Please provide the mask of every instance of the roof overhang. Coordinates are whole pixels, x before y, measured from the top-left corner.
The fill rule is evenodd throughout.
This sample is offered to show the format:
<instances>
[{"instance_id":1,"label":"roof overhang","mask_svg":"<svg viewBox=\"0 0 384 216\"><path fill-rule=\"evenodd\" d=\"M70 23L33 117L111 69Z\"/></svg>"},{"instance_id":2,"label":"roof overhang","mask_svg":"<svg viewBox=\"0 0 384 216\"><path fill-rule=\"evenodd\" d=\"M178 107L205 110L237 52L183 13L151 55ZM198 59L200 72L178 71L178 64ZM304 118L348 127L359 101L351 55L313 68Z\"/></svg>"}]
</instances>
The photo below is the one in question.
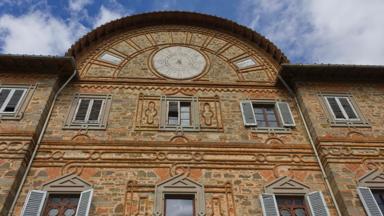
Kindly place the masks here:
<instances>
[{"instance_id":1,"label":"roof overhang","mask_svg":"<svg viewBox=\"0 0 384 216\"><path fill-rule=\"evenodd\" d=\"M75 67L75 61L73 57L63 56L50 56L28 55L18 55L0 54L0 73L22 73L45 74L57 74L61 76L67 77L74 73Z\"/></svg>"},{"instance_id":2,"label":"roof overhang","mask_svg":"<svg viewBox=\"0 0 384 216\"><path fill-rule=\"evenodd\" d=\"M66 55L77 57L81 53L93 45L120 33L144 27L163 25L185 25L203 27L228 33L236 36L236 37L245 39L251 42L266 52L273 59L279 64L284 63L288 63L289 61L282 51L270 41L258 33L244 26L238 24L232 21L215 16L191 12L165 11L167 12L153 12L124 17L105 24L93 30L81 38L67 51Z\"/></svg>"},{"instance_id":3,"label":"roof overhang","mask_svg":"<svg viewBox=\"0 0 384 216\"><path fill-rule=\"evenodd\" d=\"M319 82L324 81L361 81L380 82L384 81L384 66L378 65L354 65L332 64L282 64L281 71L280 69L279 74L287 83L292 84L297 81L315 81Z\"/></svg>"}]
</instances>

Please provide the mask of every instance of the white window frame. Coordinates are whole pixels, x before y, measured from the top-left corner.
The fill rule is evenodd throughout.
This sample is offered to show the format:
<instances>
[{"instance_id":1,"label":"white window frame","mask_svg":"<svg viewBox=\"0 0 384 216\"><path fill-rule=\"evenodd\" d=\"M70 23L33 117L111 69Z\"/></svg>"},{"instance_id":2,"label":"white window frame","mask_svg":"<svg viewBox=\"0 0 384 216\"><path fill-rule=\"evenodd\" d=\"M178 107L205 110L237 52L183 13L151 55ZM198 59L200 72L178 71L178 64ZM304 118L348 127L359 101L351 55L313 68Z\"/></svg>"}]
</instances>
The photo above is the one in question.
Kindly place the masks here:
<instances>
[{"instance_id":1,"label":"white window frame","mask_svg":"<svg viewBox=\"0 0 384 216\"><path fill-rule=\"evenodd\" d=\"M11 90L9 94L5 100L3 104L0 108L0 115L5 114L13 114L17 113L24 98L28 89L27 88L17 87L11 88L13 87L1 87L0 90L1 93L4 90ZM9 103L9 102L14 94L16 90L23 90L23 93L20 98L15 107L15 110L12 112L4 112L4 110L7 106Z\"/></svg>"},{"instance_id":2,"label":"white window frame","mask_svg":"<svg viewBox=\"0 0 384 216\"><path fill-rule=\"evenodd\" d=\"M76 123L85 124L99 124L100 122L101 117L103 113L104 108L106 101L106 99L102 98L80 98L78 101L77 106L75 112L73 116L72 122ZM90 100L90 102L89 102L86 114L84 121L78 120L76 120L76 118L80 105L83 100ZM94 100L102 100L102 105L101 105L99 113L98 118L95 122L95 120L90 121L89 118L93 106Z\"/></svg>"},{"instance_id":3,"label":"white window frame","mask_svg":"<svg viewBox=\"0 0 384 216\"><path fill-rule=\"evenodd\" d=\"M326 95L328 96L324 96L325 101L328 109L329 109L332 116L335 120L342 121L361 121L359 114L356 110L353 104L348 96ZM340 101L338 100L341 98L345 98L347 101L352 110L356 116L358 118L349 118ZM330 104L329 103L328 98L335 98L335 100L344 117L345 118L337 118Z\"/></svg>"}]
</instances>

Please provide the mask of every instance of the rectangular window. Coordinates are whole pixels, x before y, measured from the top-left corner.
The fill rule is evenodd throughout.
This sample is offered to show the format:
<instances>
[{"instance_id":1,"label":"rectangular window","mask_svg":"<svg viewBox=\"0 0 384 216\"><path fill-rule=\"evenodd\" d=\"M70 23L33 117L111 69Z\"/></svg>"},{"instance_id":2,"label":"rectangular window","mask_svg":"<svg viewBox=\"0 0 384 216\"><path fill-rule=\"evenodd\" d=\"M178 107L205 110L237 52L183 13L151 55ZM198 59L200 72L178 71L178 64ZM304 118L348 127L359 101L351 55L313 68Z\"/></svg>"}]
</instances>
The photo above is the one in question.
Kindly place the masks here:
<instances>
[{"instance_id":1,"label":"rectangular window","mask_svg":"<svg viewBox=\"0 0 384 216\"><path fill-rule=\"evenodd\" d=\"M74 119L75 122L84 123L99 123L100 119L100 116L103 104L105 103L105 100L101 99L80 99Z\"/></svg>"},{"instance_id":2,"label":"rectangular window","mask_svg":"<svg viewBox=\"0 0 384 216\"><path fill-rule=\"evenodd\" d=\"M276 101L243 101L240 103L243 120L245 126L257 126L254 128L261 129L277 129L285 127L295 127L295 122L293 116L288 103L284 102Z\"/></svg>"},{"instance_id":3,"label":"rectangular window","mask_svg":"<svg viewBox=\"0 0 384 216\"><path fill-rule=\"evenodd\" d=\"M29 192L24 203L22 211L20 215L32 215L30 216L38 215L61 216L76 216L74 215L88 216L89 214L93 193L93 189L89 189L84 191L73 193L70 192L73 186L61 186L64 188L59 188L64 191L51 192L38 190L33 190ZM76 187L75 191L79 189Z\"/></svg>"},{"instance_id":4,"label":"rectangular window","mask_svg":"<svg viewBox=\"0 0 384 216\"><path fill-rule=\"evenodd\" d=\"M183 126L190 126L191 124L191 102L189 101L168 101L168 115L167 119L168 121L168 125Z\"/></svg>"},{"instance_id":5,"label":"rectangular window","mask_svg":"<svg viewBox=\"0 0 384 216\"><path fill-rule=\"evenodd\" d=\"M70 216L74 216L76 213L77 208L79 201L80 195L72 194L50 194L46 202L45 207L44 214L42 215L49 215L49 216L53 215L57 215L57 216L61 215Z\"/></svg>"},{"instance_id":6,"label":"rectangular window","mask_svg":"<svg viewBox=\"0 0 384 216\"><path fill-rule=\"evenodd\" d=\"M67 118L64 128L72 128L76 129L85 127L89 129L105 129L106 127L107 119L109 111L111 104L111 99L112 99L111 95L83 95L77 94L74 99Z\"/></svg>"},{"instance_id":7,"label":"rectangular window","mask_svg":"<svg viewBox=\"0 0 384 216\"><path fill-rule=\"evenodd\" d=\"M349 120L356 121L360 120L356 111L351 102L350 98L346 96L325 96L325 100L328 107L332 114L334 119L337 120Z\"/></svg>"},{"instance_id":8,"label":"rectangular window","mask_svg":"<svg viewBox=\"0 0 384 216\"><path fill-rule=\"evenodd\" d=\"M192 195L172 194L166 194L165 196L164 211L164 215L167 216L195 216L195 207L194 196Z\"/></svg>"},{"instance_id":9,"label":"rectangular window","mask_svg":"<svg viewBox=\"0 0 384 216\"><path fill-rule=\"evenodd\" d=\"M260 127L280 127L281 123L280 125L279 119L277 115L277 111L274 104L253 104L253 108L255 117L257 122L257 125Z\"/></svg>"},{"instance_id":10,"label":"rectangular window","mask_svg":"<svg viewBox=\"0 0 384 216\"><path fill-rule=\"evenodd\" d=\"M161 96L161 104L160 127L161 130L172 130L195 131L200 129L199 118L199 105L197 97L173 97Z\"/></svg>"},{"instance_id":11,"label":"rectangular window","mask_svg":"<svg viewBox=\"0 0 384 216\"><path fill-rule=\"evenodd\" d=\"M304 196L276 196L276 199L279 213L283 216L309 216L308 211L306 208Z\"/></svg>"},{"instance_id":12,"label":"rectangular window","mask_svg":"<svg viewBox=\"0 0 384 216\"><path fill-rule=\"evenodd\" d=\"M11 114L16 113L21 104L21 102L26 94L27 90L26 88L0 88L0 114Z\"/></svg>"}]
</instances>

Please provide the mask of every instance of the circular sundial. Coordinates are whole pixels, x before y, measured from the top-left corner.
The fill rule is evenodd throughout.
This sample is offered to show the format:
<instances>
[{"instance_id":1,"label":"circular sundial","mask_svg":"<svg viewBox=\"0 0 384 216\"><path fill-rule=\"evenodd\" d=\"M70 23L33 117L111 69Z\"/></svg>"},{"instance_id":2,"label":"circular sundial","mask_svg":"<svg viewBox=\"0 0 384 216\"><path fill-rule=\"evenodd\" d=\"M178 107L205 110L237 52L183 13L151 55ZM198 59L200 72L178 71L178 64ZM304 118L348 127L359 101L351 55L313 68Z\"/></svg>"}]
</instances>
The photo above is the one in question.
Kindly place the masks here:
<instances>
[{"instance_id":1,"label":"circular sundial","mask_svg":"<svg viewBox=\"0 0 384 216\"><path fill-rule=\"evenodd\" d=\"M170 46L162 49L155 53L152 60L153 68L159 73L164 76L174 79L189 79L197 76L203 72L206 65L206 61L203 55L198 51L194 49L188 47L178 46Z\"/></svg>"}]
</instances>

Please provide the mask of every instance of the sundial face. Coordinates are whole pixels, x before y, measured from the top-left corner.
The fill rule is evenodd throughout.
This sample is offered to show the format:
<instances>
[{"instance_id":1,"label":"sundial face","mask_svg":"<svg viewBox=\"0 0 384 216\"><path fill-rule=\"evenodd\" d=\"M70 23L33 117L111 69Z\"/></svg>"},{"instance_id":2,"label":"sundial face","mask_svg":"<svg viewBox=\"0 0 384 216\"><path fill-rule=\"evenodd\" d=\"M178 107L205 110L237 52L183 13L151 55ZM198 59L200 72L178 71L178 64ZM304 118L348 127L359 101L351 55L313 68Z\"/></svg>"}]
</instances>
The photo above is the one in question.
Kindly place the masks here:
<instances>
[{"instance_id":1,"label":"sundial face","mask_svg":"<svg viewBox=\"0 0 384 216\"><path fill-rule=\"evenodd\" d=\"M170 46L162 49L155 53L152 60L153 68L160 74L169 78L176 79L190 79L197 76L203 72L206 65L206 61L203 55L198 51L194 49L188 47L180 46Z\"/></svg>"}]
</instances>

